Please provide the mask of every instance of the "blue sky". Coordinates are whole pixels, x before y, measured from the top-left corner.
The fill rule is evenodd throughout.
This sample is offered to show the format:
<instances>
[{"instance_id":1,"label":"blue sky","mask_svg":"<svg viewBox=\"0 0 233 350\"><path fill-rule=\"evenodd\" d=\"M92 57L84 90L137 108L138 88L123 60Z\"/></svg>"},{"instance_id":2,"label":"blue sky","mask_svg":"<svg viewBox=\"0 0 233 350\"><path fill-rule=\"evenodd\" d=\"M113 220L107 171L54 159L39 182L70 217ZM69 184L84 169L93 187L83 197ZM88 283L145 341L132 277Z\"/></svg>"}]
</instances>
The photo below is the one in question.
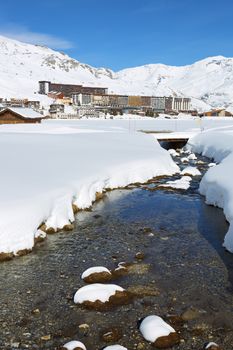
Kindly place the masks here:
<instances>
[{"instance_id":1,"label":"blue sky","mask_svg":"<svg viewBox=\"0 0 233 350\"><path fill-rule=\"evenodd\" d=\"M163 63L173 65L184 65L209 56L220 55L233 57L233 23L232 19L233 7L233 0L98 0L9 0L0 2L0 34L24 41L46 45L64 52L81 61L96 66L108 67L114 70L151 63Z\"/></svg>"}]
</instances>

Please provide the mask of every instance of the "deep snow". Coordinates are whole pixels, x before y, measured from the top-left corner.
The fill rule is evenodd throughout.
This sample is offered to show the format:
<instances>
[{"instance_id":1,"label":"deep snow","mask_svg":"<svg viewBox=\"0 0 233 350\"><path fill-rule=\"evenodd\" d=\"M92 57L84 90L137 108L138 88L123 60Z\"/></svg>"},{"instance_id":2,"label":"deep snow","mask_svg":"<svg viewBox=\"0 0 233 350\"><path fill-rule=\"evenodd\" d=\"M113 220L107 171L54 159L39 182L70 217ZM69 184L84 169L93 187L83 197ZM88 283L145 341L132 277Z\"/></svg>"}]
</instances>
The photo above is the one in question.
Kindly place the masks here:
<instances>
[{"instance_id":1,"label":"deep snow","mask_svg":"<svg viewBox=\"0 0 233 350\"><path fill-rule=\"evenodd\" d=\"M1 165L0 182L0 252L15 253L23 249L31 249L34 244L34 239L38 234L37 230L41 223L45 223L47 227L52 227L57 230L74 221L72 202L80 209L90 207L96 196L96 192L102 192L106 187L111 189L137 182L144 182L153 177L178 172L178 168L171 158L168 152L161 148L153 136L140 133L132 133L122 127L104 128L103 122L98 128L87 120L81 129L77 123L46 123L34 125L26 125L4 126L0 127L0 161Z\"/></svg>"},{"instance_id":2,"label":"deep snow","mask_svg":"<svg viewBox=\"0 0 233 350\"><path fill-rule=\"evenodd\" d=\"M233 184L232 180L233 172L233 127L226 127L207 131L202 133L201 133L190 139L187 147L193 151L214 159L218 164L209 168L209 169L203 178L200 184L200 193L205 195L207 204L211 204L223 208L226 218L230 224L229 230L226 235L223 244L225 248L231 252L233 252Z\"/></svg>"}]
</instances>

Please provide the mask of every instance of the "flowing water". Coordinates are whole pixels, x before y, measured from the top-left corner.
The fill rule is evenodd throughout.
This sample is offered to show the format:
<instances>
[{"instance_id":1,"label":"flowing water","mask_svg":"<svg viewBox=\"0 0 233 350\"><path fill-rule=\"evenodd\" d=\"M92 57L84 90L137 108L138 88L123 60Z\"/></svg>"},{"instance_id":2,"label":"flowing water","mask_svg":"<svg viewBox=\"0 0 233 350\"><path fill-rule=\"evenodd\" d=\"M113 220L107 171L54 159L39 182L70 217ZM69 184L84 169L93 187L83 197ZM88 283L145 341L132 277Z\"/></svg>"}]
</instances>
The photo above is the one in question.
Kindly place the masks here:
<instances>
[{"instance_id":1,"label":"flowing water","mask_svg":"<svg viewBox=\"0 0 233 350\"><path fill-rule=\"evenodd\" d=\"M47 240L37 245L31 254L1 264L0 273L0 349L57 349L68 340L77 339L83 341L89 350L98 350L109 344L103 334L113 331L116 341L129 349L146 350L151 349L151 345L144 341L137 327L137 322L146 315L156 314L161 316L172 324L180 332L181 342L175 349L202 349L205 342L212 341L219 343L224 350L231 350L233 342L233 275L233 256L222 249L222 242L228 227L222 210L206 205L203 198L198 194L199 176L193 180L189 191L172 191L155 189L160 184L166 182L167 178L155 179L144 185L130 186L126 189L112 191L107 193L104 199L94 205L92 211L80 212L77 216L75 230L68 233L64 232L48 236ZM132 264L127 273L114 282L139 294L130 304L104 312L87 310L79 307L73 303L73 295L78 288L84 285L79 276L87 267L101 265L113 270L121 260ZM202 158L205 163L199 166L203 174L207 168L207 160ZM144 257L140 260L134 258L137 252L143 253ZM89 327L80 326L87 323Z\"/></svg>"}]
</instances>

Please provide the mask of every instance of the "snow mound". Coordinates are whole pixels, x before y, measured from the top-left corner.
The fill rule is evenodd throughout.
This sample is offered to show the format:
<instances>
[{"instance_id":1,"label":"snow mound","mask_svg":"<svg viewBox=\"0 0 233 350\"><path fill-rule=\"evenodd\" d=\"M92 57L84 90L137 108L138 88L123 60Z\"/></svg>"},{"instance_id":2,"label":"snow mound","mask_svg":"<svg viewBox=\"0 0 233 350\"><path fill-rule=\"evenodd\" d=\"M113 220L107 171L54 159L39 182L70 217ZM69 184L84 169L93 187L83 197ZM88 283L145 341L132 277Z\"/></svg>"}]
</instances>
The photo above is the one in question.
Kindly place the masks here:
<instances>
[{"instance_id":1,"label":"snow mound","mask_svg":"<svg viewBox=\"0 0 233 350\"><path fill-rule=\"evenodd\" d=\"M193 179L189 176L183 176L182 178L177 180L171 181L167 181L166 184L161 184L160 187L165 187L169 188L178 189L186 190L190 187L190 183L192 180Z\"/></svg>"},{"instance_id":2,"label":"snow mound","mask_svg":"<svg viewBox=\"0 0 233 350\"><path fill-rule=\"evenodd\" d=\"M196 160L197 158L195 154L193 153L190 154L186 157L190 160Z\"/></svg>"},{"instance_id":3,"label":"snow mound","mask_svg":"<svg viewBox=\"0 0 233 350\"><path fill-rule=\"evenodd\" d=\"M153 315L145 318L142 322L140 326L140 330L145 340L154 343L158 338L162 337L167 336L171 333L175 332L175 330L160 317L158 316Z\"/></svg>"},{"instance_id":4,"label":"snow mound","mask_svg":"<svg viewBox=\"0 0 233 350\"><path fill-rule=\"evenodd\" d=\"M99 284L95 283L97 284L93 284L82 287L75 293L74 299L74 303L79 304L81 304L86 301L94 302L99 301L103 303L108 302L110 297L114 295L117 291L122 292L125 290L121 287L117 285L111 284Z\"/></svg>"},{"instance_id":5,"label":"snow mound","mask_svg":"<svg viewBox=\"0 0 233 350\"><path fill-rule=\"evenodd\" d=\"M201 175L201 172L195 167L189 166L185 168L184 168L181 173L181 175L199 176Z\"/></svg>"},{"instance_id":6,"label":"snow mound","mask_svg":"<svg viewBox=\"0 0 233 350\"><path fill-rule=\"evenodd\" d=\"M95 200L97 193L102 193L106 188L111 189L125 186L131 183L144 182L153 177L164 175L172 175L179 170L167 151L161 148L159 144L152 136L141 133L130 133L125 129L115 129L111 123L95 123L87 121L83 123L66 121L57 123L47 122L42 124L5 126L0 128L0 148L5 151L0 154L1 171L0 176L0 211L1 215L0 226L0 253L16 253L20 250L33 248L36 231L43 222L47 228L52 228L55 232L74 221L73 204L81 210L90 207ZM82 132L77 132L81 126ZM72 130L67 130L67 126Z\"/></svg>"},{"instance_id":7,"label":"snow mound","mask_svg":"<svg viewBox=\"0 0 233 350\"><path fill-rule=\"evenodd\" d=\"M212 163L214 162L210 163L209 162L208 167L212 167L216 166L216 163Z\"/></svg>"},{"instance_id":8,"label":"snow mound","mask_svg":"<svg viewBox=\"0 0 233 350\"><path fill-rule=\"evenodd\" d=\"M228 251L233 252L233 184L232 180L233 174L233 126L229 127L221 128L206 131L201 133L189 140L188 145L194 152L202 154L207 157L212 158L219 164L209 168L209 169L204 176L201 181L199 189L201 194L205 195L206 199L206 203L223 208L226 218L230 224L230 226L224 240L224 246Z\"/></svg>"},{"instance_id":9,"label":"snow mound","mask_svg":"<svg viewBox=\"0 0 233 350\"><path fill-rule=\"evenodd\" d=\"M179 156L179 154L176 150L172 149L169 149L168 151L171 156L175 157Z\"/></svg>"},{"instance_id":10,"label":"snow mound","mask_svg":"<svg viewBox=\"0 0 233 350\"><path fill-rule=\"evenodd\" d=\"M189 163L189 159L186 157L182 157L181 160L182 163Z\"/></svg>"},{"instance_id":11,"label":"snow mound","mask_svg":"<svg viewBox=\"0 0 233 350\"><path fill-rule=\"evenodd\" d=\"M74 340L72 341L71 341L67 343L64 346L63 344L63 348L69 350L73 350L77 348L79 348L85 350L86 350L86 349L85 345L82 342Z\"/></svg>"}]
</instances>

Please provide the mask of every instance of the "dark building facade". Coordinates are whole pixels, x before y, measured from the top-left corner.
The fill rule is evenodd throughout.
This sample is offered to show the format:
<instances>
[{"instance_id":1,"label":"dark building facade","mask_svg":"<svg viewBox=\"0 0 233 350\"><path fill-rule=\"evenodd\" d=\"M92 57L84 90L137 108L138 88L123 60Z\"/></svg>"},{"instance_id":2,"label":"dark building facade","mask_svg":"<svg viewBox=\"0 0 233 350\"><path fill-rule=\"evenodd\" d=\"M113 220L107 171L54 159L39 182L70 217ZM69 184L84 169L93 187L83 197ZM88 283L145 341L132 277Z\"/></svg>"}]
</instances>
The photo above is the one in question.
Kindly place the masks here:
<instances>
[{"instance_id":1,"label":"dark building facade","mask_svg":"<svg viewBox=\"0 0 233 350\"><path fill-rule=\"evenodd\" d=\"M97 87L85 87L81 85L71 84L65 84L53 83L49 81L39 81L39 93L47 95L50 91L62 93L65 96L70 96L73 94L77 94L81 93L86 94L104 94L108 93L107 88Z\"/></svg>"}]
</instances>

